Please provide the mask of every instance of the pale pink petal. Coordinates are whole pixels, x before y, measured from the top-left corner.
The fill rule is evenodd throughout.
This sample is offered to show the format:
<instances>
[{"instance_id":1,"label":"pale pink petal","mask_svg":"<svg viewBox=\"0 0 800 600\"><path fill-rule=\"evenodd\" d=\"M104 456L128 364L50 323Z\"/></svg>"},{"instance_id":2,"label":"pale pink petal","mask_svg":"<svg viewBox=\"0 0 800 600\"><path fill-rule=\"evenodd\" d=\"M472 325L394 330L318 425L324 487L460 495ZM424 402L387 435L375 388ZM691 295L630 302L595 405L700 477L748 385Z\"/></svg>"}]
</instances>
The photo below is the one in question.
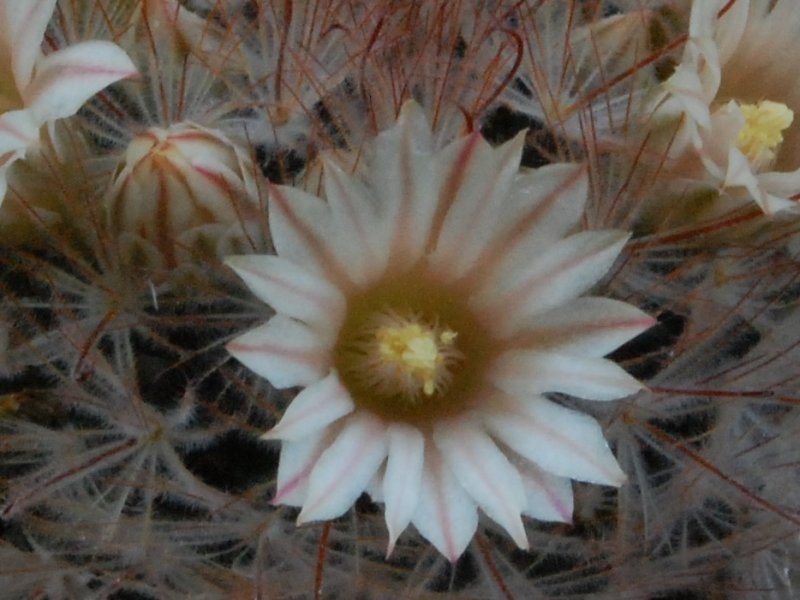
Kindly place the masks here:
<instances>
[{"instance_id":1,"label":"pale pink petal","mask_svg":"<svg viewBox=\"0 0 800 600\"><path fill-rule=\"evenodd\" d=\"M424 438L417 428L396 422L388 427L388 458L382 486L382 494L385 504L385 516L389 535L387 556L392 553L396 540L409 524L418 506L424 461Z\"/></svg>"},{"instance_id":2,"label":"pale pink petal","mask_svg":"<svg viewBox=\"0 0 800 600\"><path fill-rule=\"evenodd\" d=\"M262 255L246 255L226 258L226 262L242 279L257 297L274 308L276 312L304 321L332 337L336 335L344 318L345 300L341 292L332 284L318 275L309 273L294 263L278 256Z\"/></svg>"},{"instance_id":3,"label":"pale pink petal","mask_svg":"<svg viewBox=\"0 0 800 600\"><path fill-rule=\"evenodd\" d=\"M679 65L671 76L664 84L665 89L672 95L664 107L669 112L685 112L692 121L702 127L709 127L711 116L709 108L709 99L706 94L701 80L695 69L686 65Z\"/></svg>"},{"instance_id":4,"label":"pale pink petal","mask_svg":"<svg viewBox=\"0 0 800 600\"><path fill-rule=\"evenodd\" d=\"M768 172L759 174L758 178L761 194L756 200L766 214L770 215L783 210L800 210L800 204L795 200L788 199L800 193L800 169L784 172Z\"/></svg>"},{"instance_id":5,"label":"pale pink petal","mask_svg":"<svg viewBox=\"0 0 800 600\"><path fill-rule=\"evenodd\" d=\"M370 180L374 196L381 199L384 212L389 211L384 217L391 228L386 242L389 246L393 265L398 267L414 264L426 249L434 215L438 206L436 178L431 164L431 137L430 128L421 107L413 102L406 102L403 106L395 126L377 136L373 149Z\"/></svg>"},{"instance_id":6,"label":"pale pink petal","mask_svg":"<svg viewBox=\"0 0 800 600\"><path fill-rule=\"evenodd\" d=\"M113 43L102 41L88 41L68 47L48 55L37 62L33 79L27 87L21 91L26 104L40 122L44 122L73 115L92 96L109 85L121 79L134 76L137 72L135 67L125 52Z\"/></svg>"},{"instance_id":7,"label":"pale pink petal","mask_svg":"<svg viewBox=\"0 0 800 600\"><path fill-rule=\"evenodd\" d=\"M588 179L585 165L564 163L545 166L518 174L501 209L495 212L496 225L491 228L492 235L477 268L490 274L496 272L499 264L528 264L532 257L541 255L575 226L583 213L587 198Z\"/></svg>"},{"instance_id":8,"label":"pale pink petal","mask_svg":"<svg viewBox=\"0 0 800 600\"><path fill-rule=\"evenodd\" d=\"M760 200L761 192L759 186L759 181L753 170L748 158L736 147L731 144L726 148L729 150L727 158L727 167L725 174L724 187L744 187L750 194L757 203L761 204ZM711 173L714 165L710 165L706 164L708 169Z\"/></svg>"},{"instance_id":9,"label":"pale pink petal","mask_svg":"<svg viewBox=\"0 0 800 600\"><path fill-rule=\"evenodd\" d=\"M323 453L313 468L308 485L307 496L297 520L298 524L311 521L332 519L339 516L348 510L367 486L387 456L387 443L386 426L381 420L362 411L348 418L343 424L338 437Z\"/></svg>"},{"instance_id":10,"label":"pale pink petal","mask_svg":"<svg viewBox=\"0 0 800 600\"><path fill-rule=\"evenodd\" d=\"M0 115L0 157L8 152L19 150L23 150L36 144L39 139L39 131L40 127L29 110L24 109L20 110L8 111ZM2 164L8 164L6 160Z\"/></svg>"},{"instance_id":11,"label":"pale pink petal","mask_svg":"<svg viewBox=\"0 0 800 600\"><path fill-rule=\"evenodd\" d=\"M473 307L492 315L492 327L496 334L502 337L518 332L522 324L533 316L572 300L587 290L606 274L618 256L630 236L627 232L609 230L578 233L553 244L544 255L529 257L525 264L504 264L495 278L473 301Z\"/></svg>"},{"instance_id":12,"label":"pale pink petal","mask_svg":"<svg viewBox=\"0 0 800 600\"><path fill-rule=\"evenodd\" d=\"M335 232L331 241L333 248L341 262L348 266L348 274L354 282L363 285L373 280L385 270L388 260L390 246L386 242L389 236L387 221L377 218L376 209L361 181L345 173L340 167L327 159L324 163L324 176L323 180L325 195L331 208L333 228Z\"/></svg>"},{"instance_id":13,"label":"pale pink petal","mask_svg":"<svg viewBox=\"0 0 800 600\"><path fill-rule=\"evenodd\" d=\"M305 438L295 441L282 441L278 470L276 495L271 502L276 505L302 506L307 495L308 481L311 472L319 457L331 441L333 433L331 430L322 430Z\"/></svg>"},{"instance_id":14,"label":"pale pink petal","mask_svg":"<svg viewBox=\"0 0 800 600\"><path fill-rule=\"evenodd\" d=\"M434 545L438 551L452 562L456 561L464 551L471 540L477 528L478 516L475 503L463 488L447 465L443 461L437 449L428 445L425 450L425 462L418 506L412 521L419 533Z\"/></svg>"},{"instance_id":15,"label":"pale pink petal","mask_svg":"<svg viewBox=\"0 0 800 600\"><path fill-rule=\"evenodd\" d=\"M306 386L322 378L330 368L330 352L316 334L305 325L281 315L276 315L265 324L245 333L227 344L227 348L230 353L247 367L259 375L268 379L273 386L279 389L297 386Z\"/></svg>"},{"instance_id":16,"label":"pale pink petal","mask_svg":"<svg viewBox=\"0 0 800 600\"><path fill-rule=\"evenodd\" d=\"M526 505L525 494L519 474L487 434L467 416L435 424L433 438L446 463L463 487L488 516L505 529L520 548L528 549L527 535L520 515Z\"/></svg>"},{"instance_id":17,"label":"pale pink petal","mask_svg":"<svg viewBox=\"0 0 800 600\"><path fill-rule=\"evenodd\" d=\"M716 109L712 115L710 127L700 131L700 145L697 149L697 153L706 169L716 182L720 182L726 177L726 173L730 150L736 148L736 140L739 133L745 125L746 121L740 107L735 101L731 100L726 104ZM742 154L742 159L747 160Z\"/></svg>"},{"instance_id":18,"label":"pale pink petal","mask_svg":"<svg viewBox=\"0 0 800 600\"><path fill-rule=\"evenodd\" d=\"M498 215L506 210L512 183L517 175L524 142L524 131L498 148L493 148L477 133L452 143L434 158L434 169L441 174L442 181L439 193L439 202L447 211L436 242L436 247L430 258L433 268L439 270L452 280L459 279L475 263L491 240L498 222Z\"/></svg>"},{"instance_id":19,"label":"pale pink petal","mask_svg":"<svg viewBox=\"0 0 800 600\"><path fill-rule=\"evenodd\" d=\"M342 385L336 372L332 372L323 379L312 384L299 393L292 401L277 425L262 435L263 439L299 440L314 433L353 411L354 405L350 394Z\"/></svg>"},{"instance_id":20,"label":"pale pink petal","mask_svg":"<svg viewBox=\"0 0 800 600\"><path fill-rule=\"evenodd\" d=\"M607 298L583 297L534 317L524 325L524 332L519 335L520 343L537 350L550 351L558 353L599 357L607 354L655 324L655 319L630 304Z\"/></svg>"},{"instance_id":21,"label":"pale pink petal","mask_svg":"<svg viewBox=\"0 0 800 600\"><path fill-rule=\"evenodd\" d=\"M513 450L542 468L556 475L594 483L620 486L625 480L625 476L607 445L599 424L589 416L561 406L541 397L517 398L499 395L489 399L484 415L485 424L496 437Z\"/></svg>"},{"instance_id":22,"label":"pale pink petal","mask_svg":"<svg viewBox=\"0 0 800 600\"><path fill-rule=\"evenodd\" d=\"M526 498L526 506L523 513L533 518L544 521L572 522L573 506L573 494L571 480L565 477L559 477L541 469L529 461L520 461L517 465L522 481Z\"/></svg>"},{"instance_id":23,"label":"pale pink petal","mask_svg":"<svg viewBox=\"0 0 800 600\"><path fill-rule=\"evenodd\" d=\"M11 66L15 82L19 89L23 89L30 82L35 62L41 53L41 46L47 25L53 13L57 0L1 0L0 5L0 43L4 43L8 46L6 50L12 55Z\"/></svg>"},{"instance_id":24,"label":"pale pink petal","mask_svg":"<svg viewBox=\"0 0 800 600\"><path fill-rule=\"evenodd\" d=\"M328 240L331 235L331 211L329 206L317 197L289 186L269 185L269 222L272 239L278 255L320 276L332 277L341 274L341 267L331 265L332 258L328 245Z\"/></svg>"},{"instance_id":25,"label":"pale pink petal","mask_svg":"<svg viewBox=\"0 0 800 600\"><path fill-rule=\"evenodd\" d=\"M520 350L506 352L490 367L487 377L500 389L511 395L520 396L527 396L550 392L562 393L586 399L604 401L614 400L636 393L643 387L641 383L612 361L604 358L580 356Z\"/></svg>"}]
</instances>

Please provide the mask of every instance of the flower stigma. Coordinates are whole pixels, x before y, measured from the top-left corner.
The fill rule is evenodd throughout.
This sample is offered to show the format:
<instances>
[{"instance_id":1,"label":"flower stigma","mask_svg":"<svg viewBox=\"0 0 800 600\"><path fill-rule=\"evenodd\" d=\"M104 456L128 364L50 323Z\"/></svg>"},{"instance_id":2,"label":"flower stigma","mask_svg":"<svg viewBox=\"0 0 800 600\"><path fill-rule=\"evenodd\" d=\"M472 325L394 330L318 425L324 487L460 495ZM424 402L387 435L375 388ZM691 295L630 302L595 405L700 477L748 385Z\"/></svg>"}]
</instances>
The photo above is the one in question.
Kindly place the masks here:
<instances>
[{"instance_id":1,"label":"flower stigma","mask_svg":"<svg viewBox=\"0 0 800 600\"><path fill-rule=\"evenodd\" d=\"M737 147L746 155L756 169L770 164L775 158L777 148L783 142L783 131L792 124L794 115L792 110L785 104L767 100L752 104L741 104L740 108L745 118L745 123L738 135L736 142Z\"/></svg>"}]
</instances>

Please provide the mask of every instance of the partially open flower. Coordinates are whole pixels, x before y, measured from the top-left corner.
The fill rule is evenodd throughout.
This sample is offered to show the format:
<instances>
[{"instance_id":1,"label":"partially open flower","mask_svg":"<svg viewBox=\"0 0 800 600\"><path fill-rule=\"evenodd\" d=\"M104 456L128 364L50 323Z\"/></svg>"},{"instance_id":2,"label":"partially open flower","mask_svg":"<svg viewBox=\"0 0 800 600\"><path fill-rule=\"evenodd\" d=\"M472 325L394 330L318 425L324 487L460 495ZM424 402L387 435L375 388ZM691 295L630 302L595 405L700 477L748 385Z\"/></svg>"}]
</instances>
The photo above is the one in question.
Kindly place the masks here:
<instances>
[{"instance_id":1,"label":"partially open flower","mask_svg":"<svg viewBox=\"0 0 800 600\"><path fill-rule=\"evenodd\" d=\"M221 132L208 129L189 122L182 122L165 129L154 127L135 137L128 146L107 198L107 208L112 230L153 245L167 266L174 266L179 260L180 250L192 245L198 233L205 234L212 246L223 236L229 235L231 226L245 236L244 224L255 215L256 192L253 174L254 168L246 152Z\"/></svg>"},{"instance_id":2,"label":"partially open flower","mask_svg":"<svg viewBox=\"0 0 800 600\"><path fill-rule=\"evenodd\" d=\"M366 154L366 177L359 181L328 161L322 182L327 202L291 187L274 186L270 194L270 226L278 256L237 256L228 261L255 294L277 310L273 319L229 343L230 353L278 388L305 386L265 438L283 440L275 503L302 506L298 523L335 518L345 512L364 490L385 504L390 553L399 534L411 523L452 561L458 558L476 531L478 506L524 549L528 544L521 514L545 520L570 521L573 501L570 478L618 487L625 479L595 420L544 397L549 391L598 400L616 399L639 391L641 384L604 356L654 322L634 306L609 299L579 296L597 282L614 262L629 236L621 231L586 231L568 235L582 214L587 194L587 176L581 165L557 164L520 174L522 136L494 149L477 134L461 138L437 152L431 151L431 132L418 104L406 103L395 126L379 135Z\"/></svg>"},{"instance_id":3,"label":"partially open flower","mask_svg":"<svg viewBox=\"0 0 800 600\"><path fill-rule=\"evenodd\" d=\"M38 143L40 127L46 123L75 114L83 103L100 90L117 80L135 75L136 69L124 51L112 43L103 41L87 41L44 55L41 51L41 44L47 26L56 4L56 0L0 0L0 204L6 192L6 171L13 162L23 157L27 149Z\"/></svg>"},{"instance_id":4,"label":"partially open flower","mask_svg":"<svg viewBox=\"0 0 800 600\"><path fill-rule=\"evenodd\" d=\"M783 0L774 3L716 0L708 2L694 1L690 21L690 36L683 59L671 77L663 83L665 92L658 114L680 115L682 121L675 146L675 156L690 151L700 158L705 172L703 177L730 195L750 197L768 214L781 210L798 208L797 197L800 193L800 124L794 115L800 108L800 93L792 70L800 57L796 42L800 19L795 2Z\"/></svg>"}]
</instances>

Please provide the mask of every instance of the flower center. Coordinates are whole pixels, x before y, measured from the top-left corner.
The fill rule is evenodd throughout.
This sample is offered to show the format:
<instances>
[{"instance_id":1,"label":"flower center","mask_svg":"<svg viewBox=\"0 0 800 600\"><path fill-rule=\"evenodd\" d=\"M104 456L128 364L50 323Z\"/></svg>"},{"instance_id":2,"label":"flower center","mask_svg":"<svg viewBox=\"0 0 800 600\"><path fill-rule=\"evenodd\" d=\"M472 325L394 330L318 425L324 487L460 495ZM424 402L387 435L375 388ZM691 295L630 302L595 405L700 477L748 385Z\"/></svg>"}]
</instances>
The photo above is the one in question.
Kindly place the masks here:
<instances>
[{"instance_id":1,"label":"flower center","mask_svg":"<svg viewBox=\"0 0 800 600\"><path fill-rule=\"evenodd\" d=\"M759 168L769 164L774 160L777 148L783 140L783 131L793 123L793 112L786 104L765 100L754 104L741 104L740 108L745 118L745 123L738 135L736 143L738 148L747 156L754 168Z\"/></svg>"},{"instance_id":2,"label":"flower center","mask_svg":"<svg viewBox=\"0 0 800 600\"><path fill-rule=\"evenodd\" d=\"M424 428L436 420L468 410L481 397L485 370L497 350L490 334L472 314L463 299L469 296L469 289L444 286L421 265L406 272L390 273L367 289L348 298L348 312L333 350L334 366L357 406L373 412L388 421L405 422Z\"/></svg>"},{"instance_id":3,"label":"flower center","mask_svg":"<svg viewBox=\"0 0 800 600\"><path fill-rule=\"evenodd\" d=\"M405 316L391 310L381 310L371 315L363 324L360 331L351 341L348 348L347 375L359 382L359 387L383 398L390 398L411 405L421 402L423 396L429 398L445 392L452 379L452 368L463 356L454 344L458 333L450 329L431 325L418 315Z\"/></svg>"},{"instance_id":4,"label":"flower center","mask_svg":"<svg viewBox=\"0 0 800 600\"><path fill-rule=\"evenodd\" d=\"M377 328L375 335L380 366L378 376L387 376L392 380L392 384L406 395L416 399L420 388L425 396L431 397L445 385L449 377L447 363L457 358L453 346L457 334L449 329L439 332L434 328L413 321L404 323L384 325Z\"/></svg>"}]
</instances>

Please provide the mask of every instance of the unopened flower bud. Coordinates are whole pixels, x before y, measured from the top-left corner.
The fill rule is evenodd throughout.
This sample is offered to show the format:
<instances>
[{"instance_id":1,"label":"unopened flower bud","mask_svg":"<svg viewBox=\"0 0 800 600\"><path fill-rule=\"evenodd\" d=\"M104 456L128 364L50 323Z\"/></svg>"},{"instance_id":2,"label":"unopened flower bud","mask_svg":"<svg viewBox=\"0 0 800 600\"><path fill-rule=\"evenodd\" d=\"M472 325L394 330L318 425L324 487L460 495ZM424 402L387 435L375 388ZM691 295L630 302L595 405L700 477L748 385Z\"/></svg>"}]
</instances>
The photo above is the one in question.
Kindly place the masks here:
<instances>
[{"instance_id":1,"label":"unopened flower bud","mask_svg":"<svg viewBox=\"0 0 800 600\"><path fill-rule=\"evenodd\" d=\"M221 132L207 129L193 123L183 122L167 128L150 128L131 141L115 176L107 200L107 207L112 231L136 238L156 248L168 267L184 260L183 251L193 251L182 240L209 240L207 235L191 236L193 230L228 232L238 228L244 236L244 224L255 217L255 202L256 194L252 163L246 153Z\"/></svg>"}]
</instances>

